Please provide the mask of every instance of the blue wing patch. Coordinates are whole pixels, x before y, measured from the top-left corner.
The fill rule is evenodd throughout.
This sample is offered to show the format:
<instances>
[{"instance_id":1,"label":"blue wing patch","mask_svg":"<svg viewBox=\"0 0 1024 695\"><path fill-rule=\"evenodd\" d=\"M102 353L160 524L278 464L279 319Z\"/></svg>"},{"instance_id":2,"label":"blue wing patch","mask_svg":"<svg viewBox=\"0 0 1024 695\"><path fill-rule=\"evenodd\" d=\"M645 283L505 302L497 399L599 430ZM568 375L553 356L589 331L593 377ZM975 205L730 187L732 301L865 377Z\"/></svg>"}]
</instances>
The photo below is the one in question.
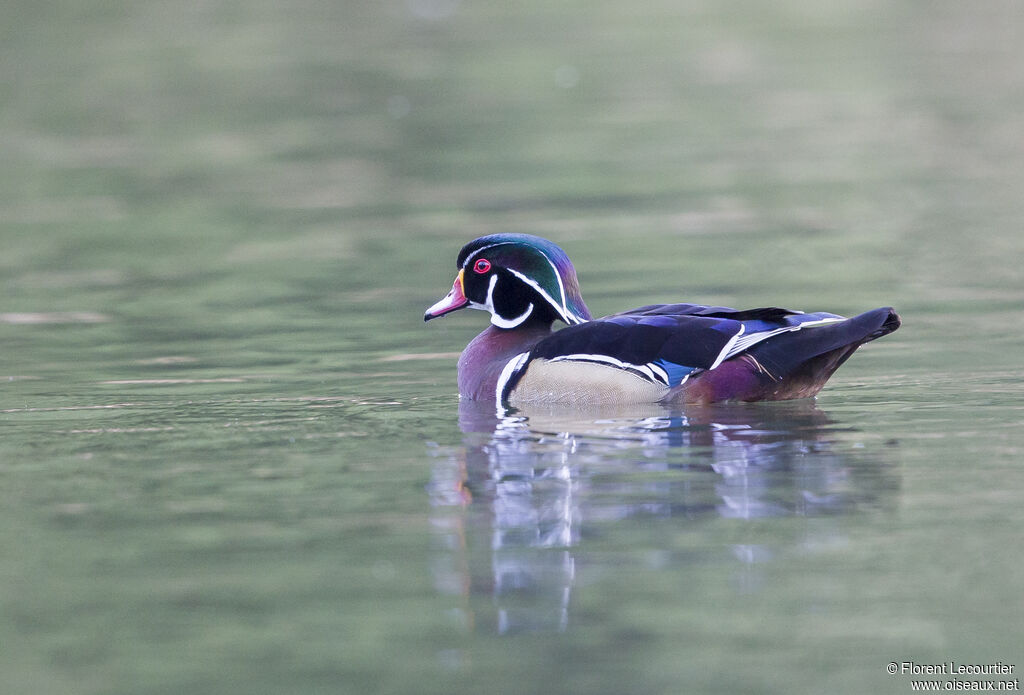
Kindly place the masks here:
<instances>
[{"instance_id":1,"label":"blue wing patch","mask_svg":"<svg viewBox=\"0 0 1024 695\"><path fill-rule=\"evenodd\" d=\"M679 386L689 375L696 371L696 367L690 367L683 365L676 364L665 359L659 359L652 363L652 366L660 367L665 372L667 379L667 385L671 387Z\"/></svg>"}]
</instances>

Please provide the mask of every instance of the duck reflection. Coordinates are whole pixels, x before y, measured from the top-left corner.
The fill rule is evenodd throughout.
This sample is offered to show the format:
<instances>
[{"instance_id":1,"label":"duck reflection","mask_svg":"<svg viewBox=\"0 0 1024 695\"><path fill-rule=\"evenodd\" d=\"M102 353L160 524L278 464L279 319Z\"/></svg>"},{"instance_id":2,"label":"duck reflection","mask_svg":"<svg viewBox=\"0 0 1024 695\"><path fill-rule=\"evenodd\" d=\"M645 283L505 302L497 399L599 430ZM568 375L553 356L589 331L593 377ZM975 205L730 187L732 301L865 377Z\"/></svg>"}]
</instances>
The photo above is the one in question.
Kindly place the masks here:
<instances>
[{"instance_id":1,"label":"duck reflection","mask_svg":"<svg viewBox=\"0 0 1024 695\"><path fill-rule=\"evenodd\" d=\"M577 580L575 551L583 535L599 537L614 523L645 518L723 518L748 519L785 516L825 516L847 513L863 505L876 504L883 490L892 488L892 478L852 458L849 447L835 446L841 431L812 401L691 407L684 410L650 406L595 411L535 409L504 416L473 401L462 401L458 412L464 447L438 456L429 490L436 509L435 526L446 551L438 557L435 574L438 589L471 597L490 596L494 611L465 611L468 628L486 615L498 632L562 630L568 626L571 592ZM771 558L771 550L758 544L733 544L730 552L746 566ZM757 590L749 571L740 575L741 590Z\"/></svg>"}]
</instances>

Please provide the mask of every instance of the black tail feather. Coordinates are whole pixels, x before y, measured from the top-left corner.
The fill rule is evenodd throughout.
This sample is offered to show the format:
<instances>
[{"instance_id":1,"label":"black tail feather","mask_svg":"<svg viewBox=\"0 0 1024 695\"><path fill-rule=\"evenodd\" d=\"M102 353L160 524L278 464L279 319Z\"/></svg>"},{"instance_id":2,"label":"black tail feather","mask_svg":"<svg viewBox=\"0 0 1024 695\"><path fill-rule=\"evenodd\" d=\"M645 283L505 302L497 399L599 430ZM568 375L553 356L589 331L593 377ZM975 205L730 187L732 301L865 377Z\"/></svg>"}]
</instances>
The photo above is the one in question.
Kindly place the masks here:
<instances>
[{"instance_id":1,"label":"black tail feather","mask_svg":"<svg viewBox=\"0 0 1024 695\"><path fill-rule=\"evenodd\" d=\"M803 329L778 335L752 347L748 352L774 379L783 379L809 363L821 363L829 375L861 345L895 331L902 324L899 317L889 306L872 310L835 324ZM827 359L816 359L827 355Z\"/></svg>"}]
</instances>

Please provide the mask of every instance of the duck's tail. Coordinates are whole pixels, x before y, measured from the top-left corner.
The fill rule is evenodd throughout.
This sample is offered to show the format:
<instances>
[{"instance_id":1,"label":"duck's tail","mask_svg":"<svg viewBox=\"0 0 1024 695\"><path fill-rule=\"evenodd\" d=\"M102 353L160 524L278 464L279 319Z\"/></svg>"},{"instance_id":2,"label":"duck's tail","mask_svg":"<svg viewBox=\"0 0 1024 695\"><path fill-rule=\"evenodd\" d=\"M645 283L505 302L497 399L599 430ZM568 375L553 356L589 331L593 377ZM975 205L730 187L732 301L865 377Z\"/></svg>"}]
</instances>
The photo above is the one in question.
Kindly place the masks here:
<instances>
[{"instance_id":1,"label":"duck's tail","mask_svg":"<svg viewBox=\"0 0 1024 695\"><path fill-rule=\"evenodd\" d=\"M686 401L711 402L726 400L780 400L811 397L817 394L834 372L863 344L894 332L901 324L900 318L889 306L869 311L843 321L784 333L754 345L747 351L725 362L717 368L696 377L686 390Z\"/></svg>"},{"instance_id":2,"label":"duck's tail","mask_svg":"<svg viewBox=\"0 0 1024 695\"><path fill-rule=\"evenodd\" d=\"M792 375L809 371L819 372L827 365L831 366L826 373L820 374L822 384L859 346L895 331L902 324L899 317L889 306L869 311L840 322L782 334L752 347L747 353L777 379L784 379Z\"/></svg>"}]
</instances>

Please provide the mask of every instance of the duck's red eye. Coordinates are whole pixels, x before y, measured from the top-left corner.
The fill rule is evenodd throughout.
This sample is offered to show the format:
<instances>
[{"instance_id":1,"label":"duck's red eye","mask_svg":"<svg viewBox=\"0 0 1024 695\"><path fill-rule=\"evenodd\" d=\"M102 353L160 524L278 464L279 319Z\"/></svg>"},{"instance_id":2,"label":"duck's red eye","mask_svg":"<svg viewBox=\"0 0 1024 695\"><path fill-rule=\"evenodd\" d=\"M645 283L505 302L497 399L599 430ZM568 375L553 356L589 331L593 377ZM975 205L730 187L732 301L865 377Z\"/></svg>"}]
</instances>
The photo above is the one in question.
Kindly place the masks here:
<instances>
[{"instance_id":1,"label":"duck's red eye","mask_svg":"<svg viewBox=\"0 0 1024 695\"><path fill-rule=\"evenodd\" d=\"M473 267L474 272L480 274L484 274L488 272L491 268L491 264L488 260L484 259L478 259L475 263Z\"/></svg>"}]
</instances>

